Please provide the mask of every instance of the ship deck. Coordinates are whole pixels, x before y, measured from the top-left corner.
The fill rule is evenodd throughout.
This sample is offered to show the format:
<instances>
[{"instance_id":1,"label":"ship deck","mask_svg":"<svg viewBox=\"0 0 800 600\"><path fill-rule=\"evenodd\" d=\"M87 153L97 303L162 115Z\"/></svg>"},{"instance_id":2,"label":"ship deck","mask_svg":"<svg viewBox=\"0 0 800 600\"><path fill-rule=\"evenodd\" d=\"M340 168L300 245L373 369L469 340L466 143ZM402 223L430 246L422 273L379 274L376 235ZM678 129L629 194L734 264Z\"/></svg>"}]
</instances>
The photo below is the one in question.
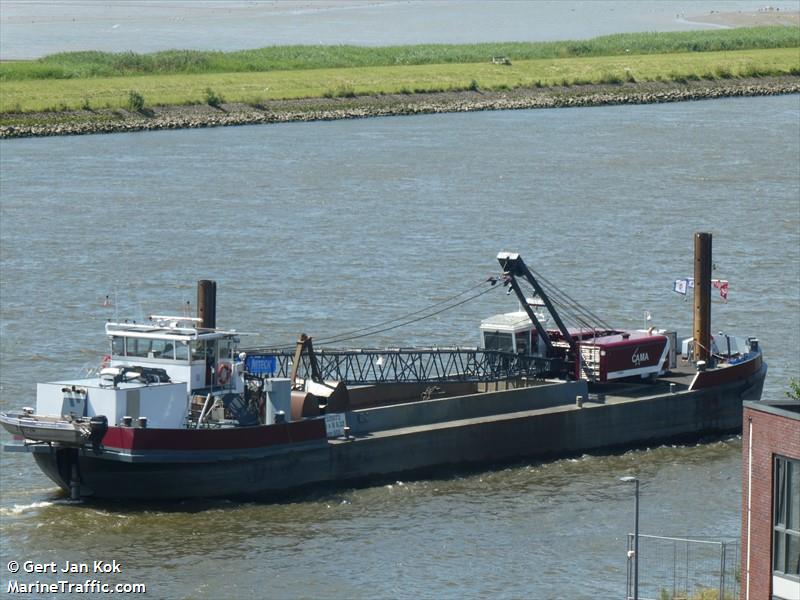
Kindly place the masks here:
<instances>
[{"instance_id":1,"label":"ship deck","mask_svg":"<svg viewBox=\"0 0 800 600\"><path fill-rule=\"evenodd\" d=\"M597 400L604 397L638 398L669 393L673 384L675 385L675 392L685 391L689 389L696 373L694 366L690 362L680 359L677 367L668 373L653 380L629 381L590 384L590 400Z\"/></svg>"}]
</instances>

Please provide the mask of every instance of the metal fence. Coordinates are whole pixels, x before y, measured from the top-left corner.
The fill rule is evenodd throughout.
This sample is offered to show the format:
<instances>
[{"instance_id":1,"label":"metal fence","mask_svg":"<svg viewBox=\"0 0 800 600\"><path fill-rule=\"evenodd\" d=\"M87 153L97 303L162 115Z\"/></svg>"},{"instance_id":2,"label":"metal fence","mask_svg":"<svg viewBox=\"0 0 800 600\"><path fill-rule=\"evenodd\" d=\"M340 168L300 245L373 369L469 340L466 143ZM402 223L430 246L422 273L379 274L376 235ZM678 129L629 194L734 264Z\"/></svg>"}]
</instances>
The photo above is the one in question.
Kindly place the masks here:
<instances>
[{"instance_id":1,"label":"metal fence","mask_svg":"<svg viewBox=\"0 0 800 600\"><path fill-rule=\"evenodd\" d=\"M639 534L638 593L640 600L738 600L740 559L738 542L730 539L717 540L680 538L646 535ZM627 600L633 599L634 581L634 559L631 554L634 547L634 533L628 535L628 550L627 585Z\"/></svg>"}]
</instances>

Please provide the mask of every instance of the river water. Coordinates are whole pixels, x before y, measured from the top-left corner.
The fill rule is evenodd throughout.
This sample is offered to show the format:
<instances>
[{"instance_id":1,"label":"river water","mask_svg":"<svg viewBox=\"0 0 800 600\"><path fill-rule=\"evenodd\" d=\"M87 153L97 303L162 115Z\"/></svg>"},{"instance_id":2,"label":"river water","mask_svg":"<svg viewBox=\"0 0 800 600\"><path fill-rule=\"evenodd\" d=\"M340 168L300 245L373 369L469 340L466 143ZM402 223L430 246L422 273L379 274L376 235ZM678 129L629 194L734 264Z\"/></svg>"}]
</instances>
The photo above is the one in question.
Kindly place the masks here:
<instances>
[{"instance_id":1,"label":"river water","mask_svg":"<svg viewBox=\"0 0 800 600\"><path fill-rule=\"evenodd\" d=\"M0 142L0 310L0 410L33 404L34 382L78 373L104 354L103 320L181 311L200 278L217 279L219 325L254 333L245 344L291 343L301 331L320 338L415 311L467 288L497 271L497 251L518 250L528 263L607 321L637 327L648 310L655 324L690 334L692 304L670 291L673 279L692 275L692 234L700 229L714 232L714 276L730 280L730 301L712 305L713 327L760 337L770 369L764 395L779 398L800 368L796 339L800 324L800 99L798 95L639 106L509 111L6 141ZM736 437L699 445L642 449L614 456L589 456L546 463L524 462L483 471L444 473L419 481L378 482L373 488L332 490L271 504L216 502L150 506L70 504L24 455L0 453L0 583L7 589L6 561L118 560L124 571L100 577L106 583L144 582L153 598L297 598L451 597L606 598L625 594L625 533L632 527L632 490L616 480L629 473L642 478L642 532L671 535L739 535L741 444ZM365 345L476 344L480 319L516 306L499 290L431 319L358 342ZM31 573L19 581L59 579Z\"/></svg>"},{"instance_id":2,"label":"river water","mask_svg":"<svg viewBox=\"0 0 800 600\"><path fill-rule=\"evenodd\" d=\"M526 2L515 0L494 0L490 2L451 0L283 0L279 2L166 0L159 1L119 0L110 3L102 0L0 0L0 59L30 59L60 51L91 50L148 52L178 48L229 50L291 44L353 44L369 46L428 43L460 43L581 39L607 34L636 31L666 31L708 29L718 26L693 22L712 12L745 12L763 10L767 5L778 10L798 11L797 0L557 0Z\"/></svg>"},{"instance_id":3,"label":"river water","mask_svg":"<svg viewBox=\"0 0 800 600\"><path fill-rule=\"evenodd\" d=\"M782 397L789 378L800 373L796 339L800 324L800 99L797 95L662 105L457 114L96 136L0 141L0 411L33 403L34 383L79 373L104 355L103 320L182 311L199 278L217 279L219 324L249 332L245 345L291 343L302 330L319 339L417 310L453 295L497 272L495 253L514 249L539 271L606 320L622 326L638 326L649 310L655 324L690 334L692 305L670 291L673 279L692 275L692 233L701 229L714 232L715 277L730 279L730 302L712 306L713 327L760 337L770 368L764 396ZM424 480L378 482L370 488L326 490L276 503L191 502L165 505L70 504L24 455L0 453L0 590L8 590L7 561L118 560L123 573L88 576L109 583L144 583L155 598L462 598L619 598L625 594L625 533L632 527L632 492L617 477L633 473L642 479L642 532L669 535L739 536L741 442L735 437L697 445L633 450L617 456L593 455L542 463L522 462L489 470L445 472ZM692 28L680 15L718 10L757 10L759 2L643 2L473 3L431 2L257 3L1 2L0 58L23 58L82 48L146 51L170 47L237 48L280 43L404 43L579 38L618 31ZM368 345L477 344L479 319L515 307L510 297L494 292L430 320L353 343ZM22 574L18 581L85 581L87 575Z\"/></svg>"}]
</instances>

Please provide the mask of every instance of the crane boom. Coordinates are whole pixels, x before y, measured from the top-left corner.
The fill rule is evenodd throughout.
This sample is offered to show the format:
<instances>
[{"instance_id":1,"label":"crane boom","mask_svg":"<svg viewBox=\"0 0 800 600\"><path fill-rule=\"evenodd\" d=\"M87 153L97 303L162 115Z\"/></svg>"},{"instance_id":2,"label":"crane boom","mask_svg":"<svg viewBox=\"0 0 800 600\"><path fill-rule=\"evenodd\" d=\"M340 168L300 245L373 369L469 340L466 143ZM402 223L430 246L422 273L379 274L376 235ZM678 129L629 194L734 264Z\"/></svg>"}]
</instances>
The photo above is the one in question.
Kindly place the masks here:
<instances>
[{"instance_id":1,"label":"crane boom","mask_svg":"<svg viewBox=\"0 0 800 600\"><path fill-rule=\"evenodd\" d=\"M533 275L518 253L500 252L497 257L507 281L517 296L523 308L536 328L547 349L547 356L553 356L553 346L546 331L536 317L527 300L516 278L522 276L534 289L536 294L541 300L556 324L563 338L569 346L571 356L574 361L578 354L577 343L569 332L545 291Z\"/></svg>"}]
</instances>

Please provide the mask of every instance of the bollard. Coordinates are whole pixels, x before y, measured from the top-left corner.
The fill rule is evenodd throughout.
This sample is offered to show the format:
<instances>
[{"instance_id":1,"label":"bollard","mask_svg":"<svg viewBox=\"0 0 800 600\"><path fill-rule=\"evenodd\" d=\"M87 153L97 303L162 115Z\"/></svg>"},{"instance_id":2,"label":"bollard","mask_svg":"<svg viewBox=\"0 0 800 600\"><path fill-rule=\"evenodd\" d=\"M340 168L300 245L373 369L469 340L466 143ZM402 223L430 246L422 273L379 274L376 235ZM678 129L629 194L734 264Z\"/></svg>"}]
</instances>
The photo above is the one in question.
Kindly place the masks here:
<instances>
[{"instance_id":1,"label":"bollard","mask_svg":"<svg viewBox=\"0 0 800 600\"><path fill-rule=\"evenodd\" d=\"M675 383L670 383L670 393L675 394L676 392L676 387L677 387Z\"/></svg>"},{"instance_id":2,"label":"bollard","mask_svg":"<svg viewBox=\"0 0 800 600\"><path fill-rule=\"evenodd\" d=\"M147 421L148 421L147 417L142 416L138 418L138 423L140 428L144 429L147 428Z\"/></svg>"},{"instance_id":3,"label":"bollard","mask_svg":"<svg viewBox=\"0 0 800 600\"><path fill-rule=\"evenodd\" d=\"M584 399L582 395L578 395L577 397L576 395L576 405L578 408L582 408Z\"/></svg>"},{"instance_id":4,"label":"bollard","mask_svg":"<svg viewBox=\"0 0 800 600\"><path fill-rule=\"evenodd\" d=\"M132 425L132 417L130 416L123 416L123 426L127 427L131 427Z\"/></svg>"}]
</instances>

